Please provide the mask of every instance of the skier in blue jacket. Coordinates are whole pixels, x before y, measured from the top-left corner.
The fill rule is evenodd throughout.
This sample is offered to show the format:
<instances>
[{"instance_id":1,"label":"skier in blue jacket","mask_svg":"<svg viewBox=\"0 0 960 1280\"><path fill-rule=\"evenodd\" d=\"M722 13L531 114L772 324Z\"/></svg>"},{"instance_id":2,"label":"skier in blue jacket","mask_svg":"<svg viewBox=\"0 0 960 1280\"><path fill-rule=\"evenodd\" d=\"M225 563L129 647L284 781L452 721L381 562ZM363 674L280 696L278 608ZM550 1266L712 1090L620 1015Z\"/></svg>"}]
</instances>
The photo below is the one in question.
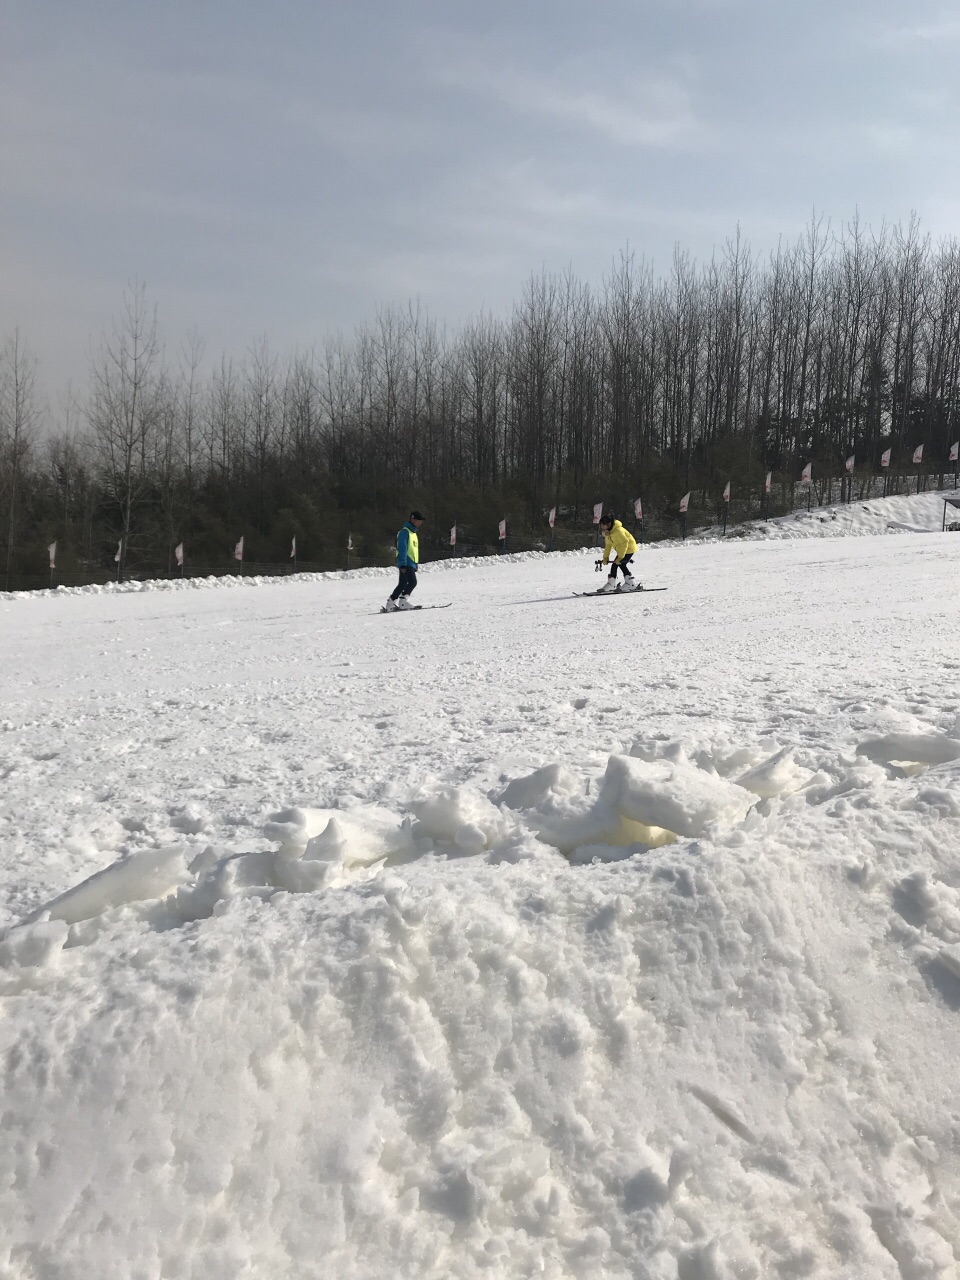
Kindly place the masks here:
<instances>
[{"instance_id":1,"label":"skier in blue jacket","mask_svg":"<svg viewBox=\"0 0 960 1280\"><path fill-rule=\"evenodd\" d=\"M421 512L414 510L398 533L396 564L399 574L399 582L384 606L387 612L412 608L409 597L417 585L417 570L419 563L419 552L418 531L425 519Z\"/></svg>"}]
</instances>

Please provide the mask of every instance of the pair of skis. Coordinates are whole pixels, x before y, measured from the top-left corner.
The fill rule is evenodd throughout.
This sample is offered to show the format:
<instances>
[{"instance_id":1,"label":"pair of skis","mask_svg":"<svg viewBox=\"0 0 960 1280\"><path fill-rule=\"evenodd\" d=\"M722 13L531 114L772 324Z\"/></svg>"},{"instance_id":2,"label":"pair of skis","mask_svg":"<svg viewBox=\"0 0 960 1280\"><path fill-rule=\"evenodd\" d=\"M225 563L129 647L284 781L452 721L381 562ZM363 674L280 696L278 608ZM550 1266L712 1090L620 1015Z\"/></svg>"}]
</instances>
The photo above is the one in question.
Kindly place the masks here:
<instances>
[{"instance_id":1,"label":"pair of skis","mask_svg":"<svg viewBox=\"0 0 960 1280\"><path fill-rule=\"evenodd\" d=\"M589 596L607 596L614 597L619 596L623 597L648 593L656 591L662 591L668 589L665 587L638 587L631 591L623 591L618 588L611 592L608 592L601 589L592 591L578 592L573 592L574 596L582 597Z\"/></svg>"},{"instance_id":2,"label":"pair of skis","mask_svg":"<svg viewBox=\"0 0 960 1280\"><path fill-rule=\"evenodd\" d=\"M430 606L417 605L404 609L396 609L390 610L385 607L381 607L379 612L382 614L403 613L426 610L439 609L443 609L451 606L453 602Z\"/></svg>"},{"instance_id":3,"label":"pair of skis","mask_svg":"<svg viewBox=\"0 0 960 1280\"><path fill-rule=\"evenodd\" d=\"M645 594L657 591L665 591L667 587L639 587L630 593L618 590L611 592L605 592L600 590L572 593L575 597L602 596L625 596ZM443 604L427 606L419 605L412 606L408 609L396 610L389 610L385 607L381 607L379 611L381 614L394 613L406 613L427 610L451 608L452 602L448 602Z\"/></svg>"}]
</instances>

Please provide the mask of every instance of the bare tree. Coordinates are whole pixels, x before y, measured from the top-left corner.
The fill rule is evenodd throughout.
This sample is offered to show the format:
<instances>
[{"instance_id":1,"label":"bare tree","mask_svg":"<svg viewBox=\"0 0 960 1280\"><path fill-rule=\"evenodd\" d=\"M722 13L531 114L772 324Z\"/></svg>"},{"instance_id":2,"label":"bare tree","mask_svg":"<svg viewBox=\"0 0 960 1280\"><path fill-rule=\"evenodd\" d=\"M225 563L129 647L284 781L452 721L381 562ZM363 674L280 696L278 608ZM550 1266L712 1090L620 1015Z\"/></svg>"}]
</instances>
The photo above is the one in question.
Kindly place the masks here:
<instances>
[{"instance_id":1,"label":"bare tree","mask_svg":"<svg viewBox=\"0 0 960 1280\"><path fill-rule=\"evenodd\" d=\"M203 359L204 345L194 329L181 344L180 355L180 407L182 422L183 459L185 470L187 520L192 518L196 471L199 454L201 437L199 369Z\"/></svg>"},{"instance_id":2,"label":"bare tree","mask_svg":"<svg viewBox=\"0 0 960 1280\"><path fill-rule=\"evenodd\" d=\"M93 367L93 391L88 416L97 448L99 462L111 497L119 509L121 523L120 578L125 571L134 508L149 482L145 466L148 440L156 422L155 369L160 353L156 309L147 306L145 285L136 281L126 291L124 302L124 319L114 324L112 335L103 339L101 352Z\"/></svg>"},{"instance_id":3,"label":"bare tree","mask_svg":"<svg viewBox=\"0 0 960 1280\"><path fill-rule=\"evenodd\" d=\"M29 356L18 328L0 353L0 494L5 499L7 522L5 569L5 586L9 587L16 537L19 498L26 463L36 439L40 418L35 382L36 362Z\"/></svg>"}]
</instances>

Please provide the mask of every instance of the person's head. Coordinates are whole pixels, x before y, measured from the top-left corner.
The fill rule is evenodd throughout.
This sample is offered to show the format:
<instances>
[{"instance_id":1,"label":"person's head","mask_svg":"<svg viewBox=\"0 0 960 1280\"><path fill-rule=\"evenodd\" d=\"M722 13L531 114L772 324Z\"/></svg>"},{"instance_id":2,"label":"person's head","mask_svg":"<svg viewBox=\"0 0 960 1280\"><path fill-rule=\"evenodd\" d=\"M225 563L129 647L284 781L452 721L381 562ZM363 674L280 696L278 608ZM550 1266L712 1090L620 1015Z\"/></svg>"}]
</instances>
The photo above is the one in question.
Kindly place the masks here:
<instances>
[{"instance_id":1,"label":"person's head","mask_svg":"<svg viewBox=\"0 0 960 1280\"><path fill-rule=\"evenodd\" d=\"M611 529L614 523L614 516L606 511L601 517L600 522L599 522L601 530L607 530Z\"/></svg>"},{"instance_id":2,"label":"person's head","mask_svg":"<svg viewBox=\"0 0 960 1280\"><path fill-rule=\"evenodd\" d=\"M425 519L425 518L419 511L413 510L410 515L410 522L418 528L421 526Z\"/></svg>"}]
</instances>

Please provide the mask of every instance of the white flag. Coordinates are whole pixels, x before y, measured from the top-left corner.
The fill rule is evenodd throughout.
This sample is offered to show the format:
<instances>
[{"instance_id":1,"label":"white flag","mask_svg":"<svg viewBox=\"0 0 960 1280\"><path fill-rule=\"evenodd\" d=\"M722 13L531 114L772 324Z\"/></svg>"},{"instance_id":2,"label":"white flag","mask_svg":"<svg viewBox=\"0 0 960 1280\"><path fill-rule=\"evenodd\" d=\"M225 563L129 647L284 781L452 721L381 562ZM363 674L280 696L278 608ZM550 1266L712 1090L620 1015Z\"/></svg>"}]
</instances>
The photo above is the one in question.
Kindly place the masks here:
<instances>
[{"instance_id":1,"label":"white flag","mask_svg":"<svg viewBox=\"0 0 960 1280\"><path fill-rule=\"evenodd\" d=\"M801 476L801 483L806 484L810 484L812 481L812 463L807 463L803 469Z\"/></svg>"},{"instance_id":2,"label":"white flag","mask_svg":"<svg viewBox=\"0 0 960 1280\"><path fill-rule=\"evenodd\" d=\"M243 535L235 546L234 553L234 558L237 560L242 562L243 558L244 540Z\"/></svg>"},{"instance_id":3,"label":"white flag","mask_svg":"<svg viewBox=\"0 0 960 1280\"><path fill-rule=\"evenodd\" d=\"M455 524L450 530L450 545L455 547L457 539L457 528Z\"/></svg>"},{"instance_id":4,"label":"white flag","mask_svg":"<svg viewBox=\"0 0 960 1280\"><path fill-rule=\"evenodd\" d=\"M892 450L889 448L881 453L881 466L886 468L890 466Z\"/></svg>"},{"instance_id":5,"label":"white flag","mask_svg":"<svg viewBox=\"0 0 960 1280\"><path fill-rule=\"evenodd\" d=\"M772 470L766 473L764 489L765 493L769 494L771 492L772 480Z\"/></svg>"},{"instance_id":6,"label":"white flag","mask_svg":"<svg viewBox=\"0 0 960 1280\"><path fill-rule=\"evenodd\" d=\"M594 505L593 512L593 524L598 525L600 522L603 506L602 502Z\"/></svg>"},{"instance_id":7,"label":"white flag","mask_svg":"<svg viewBox=\"0 0 960 1280\"><path fill-rule=\"evenodd\" d=\"M184 563L184 545L182 541L175 549L175 557L178 565L182 567Z\"/></svg>"},{"instance_id":8,"label":"white flag","mask_svg":"<svg viewBox=\"0 0 960 1280\"><path fill-rule=\"evenodd\" d=\"M960 440L951 446L949 457L949 461L956 461L960 460Z\"/></svg>"},{"instance_id":9,"label":"white flag","mask_svg":"<svg viewBox=\"0 0 960 1280\"><path fill-rule=\"evenodd\" d=\"M57 545L56 541L48 545L49 560L49 566L51 570L55 568L55 561Z\"/></svg>"},{"instance_id":10,"label":"white flag","mask_svg":"<svg viewBox=\"0 0 960 1280\"><path fill-rule=\"evenodd\" d=\"M682 513L686 513L688 509L689 501L691 494L692 493L688 492L680 499L679 510Z\"/></svg>"},{"instance_id":11,"label":"white flag","mask_svg":"<svg viewBox=\"0 0 960 1280\"><path fill-rule=\"evenodd\" d=\"M504 519L499 522L499 540L505 540L507 535L506 532L506 520Z\"/></svg>"},{"instance_id":12,"label":"white flag","mask_svg":"<svg viewBox=\"0 0 960 1280\"><path fill-rule=\"evenodd\" d=\"M635 518L639 521L642 521L643 516L642 507L642 500L638 497L634 503Z\"/></svg>"},{"instance_id":13,"label":"white flag","mask_svg":"<svg viewBox=\"0 0 960 1280\"><path fill-rule=\"evenodd\" d=\"M347 550L350 551L354 550L354 546L352 540L352 533L348 533Z\"/></svg>"},{"instance_id":14,"label":"white flag","mask_svg":"<svg viewBox=\"0 0 960 1280\"><path fill-rule=\"evenodd\" d=\"M855 455L850 455L845 462L845 468L848 473L853 473L855 465Z\"/></svg>"},{"instance_id":15,"label":"white flag","mask_svg":"<svg viewBox=\"0 0 960 1280\"><path fill-rule=\"evenodd\" d=\"M548 517L548 523L550 528L553 529L555 526L556 508L554 507L550 509Z\"/></svg>"},{"instance_id":16,"label":"white flag","mask_svg":"<svg viewBox=\"0 0 960 1280\"><path fill-rule=\"evenodd\" d=\"M114 557L114 562L119 563L120 562L122 553L123 540L121 539Z\"/></svg>"},{"instance_id":17,"label":"white flag","mask_svg":"<svg viewBox=\"0 0 960 1280\"><path fill-rule=\"evenodd\" d=\"M923 450L924 447L922 443L914 451L912 460L914 464L919 464L922 462Z\"/></svg>"},{"instance_id":18,"label":"white flag","mask_svg":"<svg viewBox=\"0 0 960 1280\"><path fill-rule=\"evenodd\" d=\"M296 546L296 536L292 535L292 541L291 550L289 558L296 558L297 549Z\"/></svg>"},{"instance_id":19,"label":"white flag","mask_svg":"<svg viewBox=\"0 0 960 1280\"><path fill-rule=\"evenodd\" d=\"M730 499L731 489L731 483L732 482L728 481L723 491L723 500L729 504Z\"/></svg>"}]
</instances>

